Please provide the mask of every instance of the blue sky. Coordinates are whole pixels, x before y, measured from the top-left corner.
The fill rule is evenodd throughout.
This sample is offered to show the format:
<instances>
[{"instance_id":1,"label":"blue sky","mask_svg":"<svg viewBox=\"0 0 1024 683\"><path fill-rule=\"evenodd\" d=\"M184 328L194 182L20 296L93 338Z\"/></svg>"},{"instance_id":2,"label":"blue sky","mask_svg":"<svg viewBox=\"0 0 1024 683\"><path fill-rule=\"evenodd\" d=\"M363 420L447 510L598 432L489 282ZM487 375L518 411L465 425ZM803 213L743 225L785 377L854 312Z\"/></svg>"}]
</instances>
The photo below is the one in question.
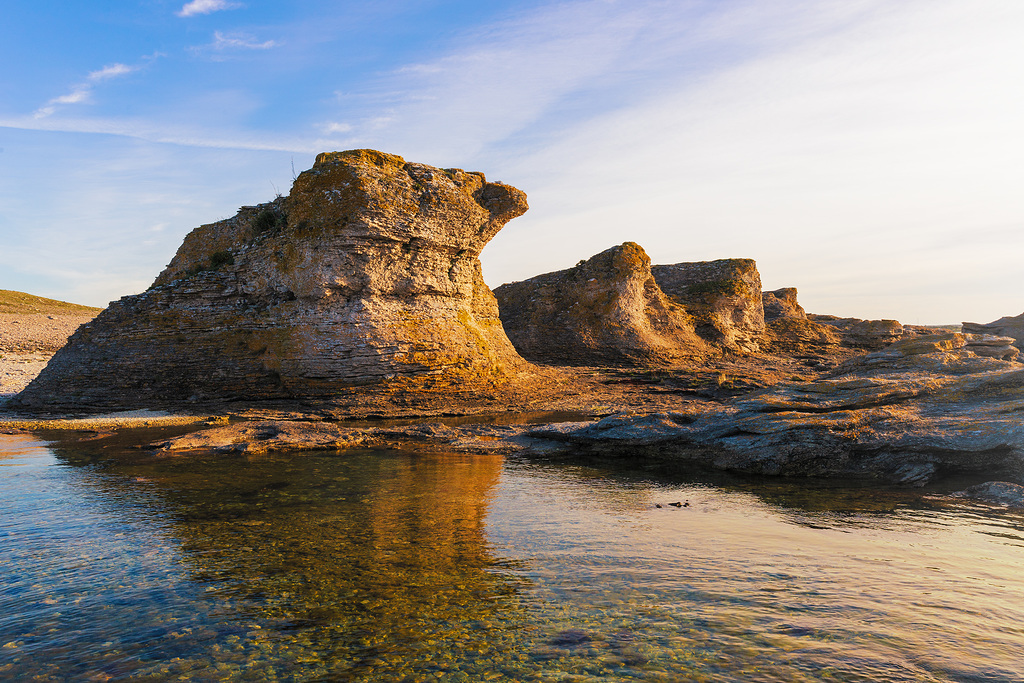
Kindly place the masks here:
<instances>
[{"instance_id":1,"label":"blue sky","mask_svg":"<svg viewBox=\"0 0 1024 683\"><path fill-rule=\"evenodd\" d=\"M477 170L527 191L532 210L506 227L482 253L485 278L491 286L566 267L624 240L638 241L658 264L741 256L756 259L766 288L797 286L804 306L814 312L922 323L986 321L1024 311L1024 3L1017 0L788 0L505 2L418 1L270 3L222 0L16 1L6 4L0 80L0 287L96 305L145 289L191 229L289 190L293 172L308 168L317 152L370 146L431 165Z\"/></svg>"}]
</instances>

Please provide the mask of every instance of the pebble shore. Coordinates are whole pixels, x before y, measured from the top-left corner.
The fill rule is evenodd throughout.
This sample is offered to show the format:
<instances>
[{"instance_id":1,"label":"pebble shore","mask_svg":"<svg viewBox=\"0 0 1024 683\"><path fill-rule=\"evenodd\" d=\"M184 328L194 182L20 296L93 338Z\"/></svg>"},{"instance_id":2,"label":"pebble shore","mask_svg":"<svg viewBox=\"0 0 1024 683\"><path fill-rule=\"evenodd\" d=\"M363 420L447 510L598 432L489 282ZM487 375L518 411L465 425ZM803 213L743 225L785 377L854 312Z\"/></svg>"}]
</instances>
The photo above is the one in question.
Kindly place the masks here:
<instances>
[{"instance_id":1,"label":"pebble shore","mask_svg":"<svg viewBox=\"0 0 1024 683\"><path fill-rule=\"evenodd\" d=\"M22 314L0 313L0 399L17 393L36 377L56 351L64 345L68 337L82 324L91 320L95 314L68 315L37 313Z\"/></svg>"}]
</instances>

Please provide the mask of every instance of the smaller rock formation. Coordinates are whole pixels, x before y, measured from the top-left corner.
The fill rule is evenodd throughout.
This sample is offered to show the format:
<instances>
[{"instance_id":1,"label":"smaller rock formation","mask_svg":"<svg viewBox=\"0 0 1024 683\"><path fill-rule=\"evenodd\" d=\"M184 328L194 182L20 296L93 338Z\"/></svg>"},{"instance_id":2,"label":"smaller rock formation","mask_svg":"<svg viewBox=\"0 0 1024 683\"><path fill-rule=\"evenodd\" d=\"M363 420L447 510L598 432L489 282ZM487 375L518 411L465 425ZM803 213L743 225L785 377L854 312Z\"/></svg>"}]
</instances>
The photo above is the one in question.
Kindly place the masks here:
<instances>
[{"instance_id":1,"label":"smaller rock formation","mask_svg":"<svg viewBox=\"0 0 1024 683\"><path fill-rule=\"evenodd\" d=\"M769 323L782 318L807 319L806 311L797 301L797 290L794 286L771 291L763 291L762 296L765 323Z\"/></svg>"},{"instance_id":2,"label":"smaller rock formation","mask_svg":"<svg viewBox=\"0 0 1024 683\"><path fill-rule=\"evenodd\" d=\"M706 262L692 262L652 266L651 271L659 287L669 298L685 307L693 319L696 333L709 342L730 350L749 353L758 351L765 326L760 277L753 259L723 259Z\"/></svg>"},{"instance_id":3,"label":"smaller rock formation","mask_svg":"<svg viewBox=\"0 0 1024 683\"><path fill-rule=\"evenodd\" d=\"M845 318L829 315L810 314L808 317L811 321L834 328L841 334L843 343L849 346L871 350L880 349L902 338L904 334L904 328L898 321L886 319L878 320L863 320L855 318Z\"/></svg>"},{"instance_id":4,"label":"smaller rock formation","mask_svg":"<svg viewBox=\"0 0 1024 683\"><path fill-rule=\"evenodd\" d=\"M962 331L966 333L986 335L993 335L1013 338L1013 345L1020 350L1024 350L1024 313L1013 317L1006 316L990 323L984 324L969 322L963 322Z\"/></svg>"},{"instance_id":5,"label":"smaller rock formation","mask_svg":"<svg viewBox=\"0 0 1024 683\"><path fill-rule=\"evenodd\" d=\"M797 288L790 287L776 290L763 292L762 297L766 327L763 348L767 350L784 353L802 353L814 351L824 352L840 344L843 336L831 327L809 320L804 308L797 302Z\"/></svg>"},{"instance_id":6,"label":"smaller rock formation","mask_svg":"<svg viewBox=\"0 0 1024 683\"><path fill-rule=\"evenodd\" d=\"M630 365L660 364L706 352L705 344L696 336L687 311L662 293L651 274L650 258L637 243L627 242L602 252L570 269L540 275L523 281L502 285L494 290L504 330L520 354L530 360L579 365L625 364Z\"/></svg>"}]
</instances>

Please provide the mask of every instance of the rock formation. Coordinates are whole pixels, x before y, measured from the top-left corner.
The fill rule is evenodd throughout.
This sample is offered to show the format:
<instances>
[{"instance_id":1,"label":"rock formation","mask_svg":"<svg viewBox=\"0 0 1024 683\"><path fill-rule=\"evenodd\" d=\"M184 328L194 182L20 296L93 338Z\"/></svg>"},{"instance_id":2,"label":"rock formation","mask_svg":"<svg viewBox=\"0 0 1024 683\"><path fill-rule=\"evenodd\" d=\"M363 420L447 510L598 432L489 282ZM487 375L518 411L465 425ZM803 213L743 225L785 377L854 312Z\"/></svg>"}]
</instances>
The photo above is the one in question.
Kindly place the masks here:
<instances>
[{"instance_id":1,"label":"rock formation","mask_svg":"<svg viewBox=\"0 0 1024 683\"><path fill-rule=\"evenodd\" d=\"M769 323L782 318L803 319L808 318L804 309L797 301L797 290L794 286L771 291L762 292L763 313L765 322Z\"/></svg>"},{"instance_id":2,"label":"rock formation","mask_svg":"<svg viewBox=\"0 0 1024 683\"><path fill-rule=\"evenodd\" d=\"M482 279L478 253L506 222L528 210L524 193L510 186L486 181L484 174L404 162L403 158L366 149L319 154L313 167L296 178L290 195L259 206L242 208L234 217L194 229L186 238L170 264L146 292L117 301L71 338L42 374L15 401L30 408L60 407L163 406L181 401L331 397L354 386L397 385L471 391L504 383L528 366L515 351L502 330L494 298Z\"/></svg>"},{"instance_id":3,"label":"rock formation","mask_svg":"<svg viewBox=\"0 0 1024 683\"><path fill-rule=\"evenodd\" d=\"M570 269L540 275L527 280L503 285L495 289L502 323L515 348L527 359L576 365L588 365L661 363L706 352L705 345L696 335L686 310L666 297L658 287L651 273L650 258L637 243L627 242L602 252Z\"/></svg>"},{"instance_id":4,"label":"rock formation","mask_svg":"<svg viewBox=\"0 0 1024 683\"><path fill-rule=\"evenodd\" d=\"M966 333L992 335L1014 338L1013 344L1016 348L1024 350L1024 313L1014 317L1006 316L987 324L981 324L970 322L963 322L962 331Z\"/></svg>"},{"instance_id":5,"label":"rock formation","mask_svg":"<svg viewBox=\"0 0 1024 683\"><path fill-rule=\"evenodd\" d=\"M970 348L971 336L953 333L903 339L883 350L853 358L832 375L812 383L781 385L715 408L698 407L673 413L610 417L595 423L554 425L529 432L540 443L534 448L549 454L558 450L634 459L646 457L748 473L793 476L852 476L920 486L943 474L998 475L1017 480L1024 478L1024 427L1019 418L1024 392L1024 367L1019 363L977 356Z\"/></svg>"},{"instance_id":6,"label":"rock formation","mask_svg":"<svg viewBox=\"0 0 1024 683\"><path fill-rule=\"evenodd\" d=\"M797 288L790 287L762 293L762 298L766 325L763 349L784 353L801 353L811 351L824 351L841 343L842 335L831 327L809 320L804 308L797 302Z\"/></svg>"},{"instance_id":7,"label":"rock formation","mask_svg":"<svg viewBox=\"0 0 1024 683\"><path fill-rule=\"evenodd\" d=\"M755 261L751 259L724 259L706 262L695 262L653 266L651 270L657 284L669 298L684 306L693 319L696 333L709 342L734 351L755 352L759 350L760 340L765 328L761 284Z\"/></svg>"},{"instance_id":8,"label":"rock formation","mask_svg":"<svg viewBox=\"0 0 1024 683\"><path fill-rule=\"evenodd\" d=\"M904 328L898 321L889 319L873 320L864 320L856 318L842 318L831 315L825 315L809 314L808 319L819 324L830 327L838 331L844 344L849 346L871 350L880 349L902 338L904 334Z\"/></svg>"}]
</instances>

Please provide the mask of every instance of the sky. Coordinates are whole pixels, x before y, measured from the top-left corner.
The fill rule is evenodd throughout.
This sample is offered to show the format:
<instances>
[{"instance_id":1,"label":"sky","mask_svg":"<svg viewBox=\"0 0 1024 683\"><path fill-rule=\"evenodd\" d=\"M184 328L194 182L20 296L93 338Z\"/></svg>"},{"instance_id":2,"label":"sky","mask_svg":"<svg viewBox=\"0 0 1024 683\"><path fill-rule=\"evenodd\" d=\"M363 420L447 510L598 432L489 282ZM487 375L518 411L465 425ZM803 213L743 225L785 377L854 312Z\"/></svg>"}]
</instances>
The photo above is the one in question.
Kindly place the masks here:
<instances>
[{"instance_id":1,"label":"sky","mask_svg":"<svg viewBox=\"0 0 1024 683\"><path fill-rule=\"evenodd\" d=\"M756 259L765 289L795 286L807 311L918 324L987 321L1024 312L1024 1L1017 0L574 0L422 0L261 2L241 0L12 0L5 4L0 95L0 287L97 306L146 289L191 229L288 192L295 173L310 167L317 152L369 147L431 165L479 171L526 191L532 209L507 225L480 255L490 287L570 266L622 241L638 241L657 264L739 257Z\"/></svg>"}]
</instances>

